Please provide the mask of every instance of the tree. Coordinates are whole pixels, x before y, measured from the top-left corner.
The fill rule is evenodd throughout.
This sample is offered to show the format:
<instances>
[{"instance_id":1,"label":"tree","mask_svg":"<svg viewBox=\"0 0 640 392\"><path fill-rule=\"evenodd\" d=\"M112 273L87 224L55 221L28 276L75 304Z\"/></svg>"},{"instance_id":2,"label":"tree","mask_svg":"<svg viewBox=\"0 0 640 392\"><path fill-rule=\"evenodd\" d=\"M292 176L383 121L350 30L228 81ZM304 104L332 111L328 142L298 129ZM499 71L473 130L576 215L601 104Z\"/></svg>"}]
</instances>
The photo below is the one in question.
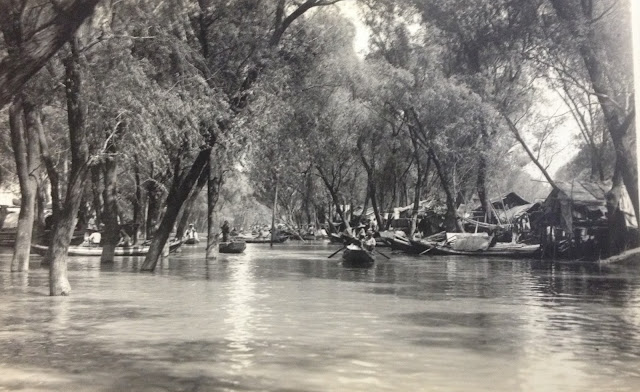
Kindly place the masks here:
<instances>
[{"instance_id":1,"label":"tree","mask_svg":"<svg viewBox=\"0 0 640 392\"><path fill-rule=\"evenodd\" d=\"M1 0L0 9L4 10L0 17L0 24L4 29L20 20L29 19L28 27L23 30L23 41L20 50L9 54L0 61L0 108L4 107L11 99L34 74L43 67L50 58L70 39L86 18L90 16L99 0L64 0L42 5L35 1L27 0Z\"/></svg>"}]
</instances>

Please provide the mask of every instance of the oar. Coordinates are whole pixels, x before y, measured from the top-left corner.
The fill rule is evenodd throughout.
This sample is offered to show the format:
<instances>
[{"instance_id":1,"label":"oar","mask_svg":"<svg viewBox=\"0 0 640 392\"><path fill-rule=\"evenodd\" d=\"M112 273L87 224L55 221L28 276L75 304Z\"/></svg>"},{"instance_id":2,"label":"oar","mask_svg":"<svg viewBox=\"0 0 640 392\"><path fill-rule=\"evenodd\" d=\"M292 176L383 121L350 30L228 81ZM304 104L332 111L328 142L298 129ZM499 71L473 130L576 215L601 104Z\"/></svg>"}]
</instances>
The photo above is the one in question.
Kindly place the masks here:
<instances>
[{"instance_id":1,"label":"oar","mask_svg":"<svg viewBox=\"0 0 640 392\"><path fill-rule=\"evenodd\" d=\"M375 250L376 252L383 256L387 259L390 259L390 257L376 249Z\"/></svg>"},{"instance_id":2,"label":"oar","mask_svg":"<svg viewBox=\"0 0 640 392\"><path fill-rule=\"evenodd\" d=\"M343 246L343 247L339 249L335 252L329 256L327 257L329 258L333 257L335 255L344 249L345 249L345 246Z\"/></svg>"},{"instance_id":3,"label":"oar","mask_svg":"<svg viewBox=\"0 0 640 392\"><path fill-rule=\"evenodd\" d=\"M424 251L420 253L419 254L419 255L423 255L432 250L434 248L432 247L429 248Z\"/></svg>"}]
</instances>

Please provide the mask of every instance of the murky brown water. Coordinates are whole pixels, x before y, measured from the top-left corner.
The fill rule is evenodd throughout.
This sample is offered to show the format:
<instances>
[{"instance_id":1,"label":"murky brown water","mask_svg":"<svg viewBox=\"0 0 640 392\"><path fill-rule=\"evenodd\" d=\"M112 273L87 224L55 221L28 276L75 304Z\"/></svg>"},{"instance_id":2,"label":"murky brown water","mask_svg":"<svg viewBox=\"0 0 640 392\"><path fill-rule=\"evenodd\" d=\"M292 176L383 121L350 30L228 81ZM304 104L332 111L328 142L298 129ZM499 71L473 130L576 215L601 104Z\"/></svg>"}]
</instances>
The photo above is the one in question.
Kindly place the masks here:
<instances>
[{"instance_id":1,"label":"murky brown water","mask_svg":"<svg viewBox=\"0 0 640 392\"><path fill-rule=\"evenodd\" d=\"M72 297L48 297L48 271L39 268L37 256L28 275L9 273L10 249L0 250L0 390L59 391L590 391L640 391L640 266L605 267L504 260L484 260L440 257L420 258L394 254L392 260L379 259L373 268L366 270L342 269L338 257L326 259L337 248L327 245L307 246L284 245L270 251L268 245L249 245L245 255L222 256L216 261L204 262L201 247L192 247L162 263L154 274L138 273L140 258L121 258L113 265L101 267L97 259L75 258L69 263Z\"/></svg>"}]
</instances>

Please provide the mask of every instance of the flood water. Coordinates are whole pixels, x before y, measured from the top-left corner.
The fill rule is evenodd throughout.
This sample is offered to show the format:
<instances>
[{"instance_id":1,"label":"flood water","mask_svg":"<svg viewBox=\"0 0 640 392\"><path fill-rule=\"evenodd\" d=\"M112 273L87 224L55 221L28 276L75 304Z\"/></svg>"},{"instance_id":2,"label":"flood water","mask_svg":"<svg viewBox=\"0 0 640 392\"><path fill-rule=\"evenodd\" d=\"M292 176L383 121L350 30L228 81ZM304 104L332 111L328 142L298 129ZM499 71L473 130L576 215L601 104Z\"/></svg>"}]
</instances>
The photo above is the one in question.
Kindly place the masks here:
<instances>
[{"instance_id":1,"label":"flood water","mask_svg":"<svg viewBox=\"0 0 640 392\"><path fill-rule=\"evenodd\" d=\"M326 258L338 247L321 243L313 245L283 244L270 250L268 245L249 244L244 255L221 255L216 261L204 261L202 246L183 247L183 252L164 260L154 273L138 273L141 258L120 258L112 265L101 266L98 258L71 258L69 265L73 294L68 297L48 297L48 271L39 267L39 256L34 256L29 274L9 273L11 249L0 249L0 390L31 391L589 391L640 391L640 264L609 266L543 263L539 261L391 255L391 261L380 257L371 269L345 269L339 263L340 257Z\"/></svg>"}]
</instances>

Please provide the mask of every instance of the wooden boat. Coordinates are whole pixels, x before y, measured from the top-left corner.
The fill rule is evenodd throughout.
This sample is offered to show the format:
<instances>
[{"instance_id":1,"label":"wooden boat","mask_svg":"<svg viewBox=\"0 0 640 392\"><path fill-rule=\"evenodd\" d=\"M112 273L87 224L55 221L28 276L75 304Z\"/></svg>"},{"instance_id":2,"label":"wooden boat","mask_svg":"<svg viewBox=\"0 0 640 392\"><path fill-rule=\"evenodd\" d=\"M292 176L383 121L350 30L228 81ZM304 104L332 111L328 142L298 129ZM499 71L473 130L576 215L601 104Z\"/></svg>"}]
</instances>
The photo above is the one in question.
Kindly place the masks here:
<instances>
[{"instance_id":1,"label":"wooden boat","mask_svg":"<svg viewBox=\"0 0 640 392\"><path fill-rule=\"evenodd\" d=\"M375 257L374 253L366 250L354 245L348 245L344 251L342 257L342 265L349 267L368 267L372 266L375 262Z\"/></svg>"},{"instance_id":2,"label":"wooden boat","mask_svg":"<svg viewBox=\"0 0 640 392\"><path fill-rule=\"evenodd\" d=\"M186 244L191 245L196 244L200 241L194 238L189 238L185 240L184 239L184 244Z\"/></svg>"},{"instance_id":3,"label":"wooden boat","mask_svg":"<svg viewBox=\"0 0 640 392\"><path fill-rule=\"evenodd\" d=\"M102 256L103 247L97 246L79 245L81 246L70 246L67 254L70 256ZM139 246L121 247L116 247L114 255L117 256L145 256L151 247L147 245L137 245ZM32 244L32 249L36 254L45 255L48 249L47 245ZM170 252L174 252L176 250L182 245L182 241L171 241L169 247Z\"/></svg>"},{"instance_id":4,"label":"wooden boat","mask_svg":"<svg viewBox=\"0 0 640 392\"><path fill-rule=\"evenodd\" d=\"M219 243L219 252L222 253L242 253L246 248L246 243L242 241L232 241L230 242L223 242Z\"/></svg>"},{"instance_id":5,"label":"wooden boat","mask_svg":"<svg viewBox=\"0 0 640 392\"><path fill-rule=\"evenodd\" d=\"M271 243L271 239L269 238L247 238L243 239L246 243ZM283 236L276 238L272 241L275 243L281 243L285 242L288 238L287 236Z\"/></svg>"},{"instance_id":6,"label":"wooden boat","mask_svg":"<svg viewBox=\"0 0 640 392\"><path fill-rule=\"evenodd\" d=\"M523 244L501 243L496 243L495 245L484 250L467 251L463 250L456 250L447 245L435 245L430 253L434 255L453 255L489 257L490 256L512 258L530 258L539 256L540 246L536 244L532 245Z\"/></svg>"},{"instance_id":7,"label":"wooden boat","mask_svg":"<svg viewBox=\"0 0 640 392\"><path fill-rule=\"evenodd\" d=\"M420 254L423 247L421 245L420 247L413 245L409 239L396 236L392 238L388 238L392 250L399 250L409 254Z\"/></svg>"}]
</instances>

